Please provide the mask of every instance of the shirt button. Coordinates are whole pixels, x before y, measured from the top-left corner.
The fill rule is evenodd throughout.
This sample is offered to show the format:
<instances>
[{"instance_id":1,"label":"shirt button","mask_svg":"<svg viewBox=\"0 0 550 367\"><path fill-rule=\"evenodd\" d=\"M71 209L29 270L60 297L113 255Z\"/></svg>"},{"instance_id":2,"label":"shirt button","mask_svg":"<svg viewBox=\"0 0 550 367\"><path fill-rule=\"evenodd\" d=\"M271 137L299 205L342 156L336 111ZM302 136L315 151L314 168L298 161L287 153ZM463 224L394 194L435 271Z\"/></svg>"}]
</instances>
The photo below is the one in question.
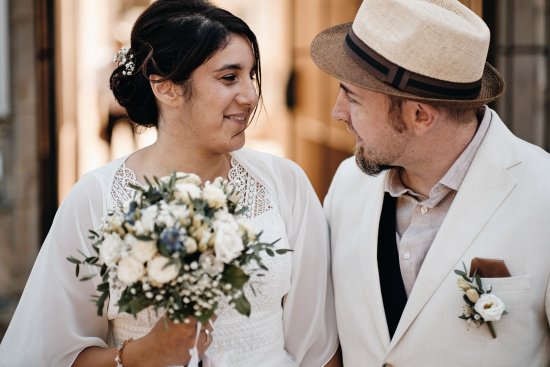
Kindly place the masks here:
<instances>
[{"instance_id":1,"label":"shirt button","mask_svg":"<svg viewBox=\"0 0 550 367\"><path fill-rule=\"evenodd\" d=\"M407 262L411 257L411 255L409 251L406 251L403 256L403 257Z\"/></svg>"},{"instance_id":2,"label":"shirt button","mask_svg":"<svg viewBox=\"0 0 550 367\"><path fill-rule=\"evenodd\" d=\"M426 206L422 206L420 210L422 214L426 214L428 212L428 208Z\"/></svg>"}]
</instances>

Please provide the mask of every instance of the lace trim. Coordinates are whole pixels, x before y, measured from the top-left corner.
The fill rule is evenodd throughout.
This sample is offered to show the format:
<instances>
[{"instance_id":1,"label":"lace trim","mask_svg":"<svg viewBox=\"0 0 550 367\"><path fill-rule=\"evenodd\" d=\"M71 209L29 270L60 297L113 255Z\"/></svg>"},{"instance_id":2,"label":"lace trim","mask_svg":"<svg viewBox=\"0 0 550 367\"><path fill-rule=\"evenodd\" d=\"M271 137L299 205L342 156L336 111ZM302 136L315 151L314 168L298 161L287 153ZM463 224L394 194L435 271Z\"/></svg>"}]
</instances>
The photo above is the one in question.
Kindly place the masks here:
<instances>
[{"instance_id":1,"label":"lace trim","mask_svg":"<svg viewBox=\"0 0 550 367\"><path fill-rule=\"evenodd\" d=\"M228 174L229 181L233 183L241 194L241 197L239 202L240 206L246 206L247 208L244 214L248 219L253 218L258 216L273 209L273 206L267 193L266 187L253 177L235 158L231 157L231 168Z\"/></svg>"},{"instance_id":2,"label":"lace trim","mask_svg":"<svg viewBox=\"0 0 550 367\"><path fill-rule=\"evenodd\" d=\"M135 190L129 184L139 185L135 173L131 169L126 166L125 161L117 170L114 176L113 183L111 189L111 195L115 207L121 207L123 203L133 198Z\"/></svg>"},{"instance_id":3,"label":"lace trim","mask_svg":"<svg viewBox=\"0 0 550 367\"><path fill-rule=\"evenodd\" d=\"M242 208L246 205L247 209L244 214L248 219L253 218L272 210L273 206L267 193L266 187L250 174L235 158L231 157L231 167L228 174L229 181L232 182L241 193L239 204ZM132 199L135 191L129 184L140 185L134 172L123 163L118 169L115 174L113 184L111 188L111 194L115 206L120 207L126 201Z\"/></svg>"}]
</instances>

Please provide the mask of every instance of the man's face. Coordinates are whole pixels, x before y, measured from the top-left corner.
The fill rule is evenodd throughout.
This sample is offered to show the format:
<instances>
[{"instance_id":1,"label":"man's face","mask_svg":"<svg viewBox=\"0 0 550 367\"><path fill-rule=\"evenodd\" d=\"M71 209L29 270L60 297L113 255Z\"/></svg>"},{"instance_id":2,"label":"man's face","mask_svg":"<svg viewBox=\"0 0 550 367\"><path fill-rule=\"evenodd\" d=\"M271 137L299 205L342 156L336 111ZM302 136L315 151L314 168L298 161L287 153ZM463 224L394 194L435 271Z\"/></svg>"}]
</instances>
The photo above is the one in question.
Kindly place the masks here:
<instances>
[{"instance_id":1,"label":"man's face","mask_svg":"<svg viewBox=\"0 0 550 367\"><path fill-rule=\"evenodd\" d=\"M400 109L390 111L390 99L383 94L355 86L345 82L340 83L341 88L331 115L334 119L345 122L349 131L356 136L355 156L357 164L364 173L374 176L389 168L401 165L401 159L411 138L402 117Z\"/></svg>"}]
</instances>

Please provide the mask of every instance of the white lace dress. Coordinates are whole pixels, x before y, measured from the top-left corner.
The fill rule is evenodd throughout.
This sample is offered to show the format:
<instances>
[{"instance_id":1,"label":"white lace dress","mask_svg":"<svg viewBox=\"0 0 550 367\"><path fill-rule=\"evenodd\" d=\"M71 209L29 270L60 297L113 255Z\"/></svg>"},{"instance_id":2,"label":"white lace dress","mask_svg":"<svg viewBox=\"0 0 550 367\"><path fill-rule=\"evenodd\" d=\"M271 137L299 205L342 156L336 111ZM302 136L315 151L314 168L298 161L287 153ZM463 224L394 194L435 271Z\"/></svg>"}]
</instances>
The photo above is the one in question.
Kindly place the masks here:
<instances>
[{"instance_id":1,"label":"white lace dress","mask_svg":"<svg viewBox=\"0 0 550 367\"><path fill-rule=\"evenodd\" d=\"M246 291L252 307L252 315L248 318L240 315L226 305L221 305L215 325L214 338L210 353L224 351L231 366L246 367L321 367L331 358L338 346L330 264L327 223L320 204L306 176L296 164L278 157L245 149L232 153L233 165L229 177L244 193L243 203L251 209L247 212L253 226L264 231L265 240L281 239L276 246L293 249L292 253L265 259L269 271L265 277L250 279L258 295ZM107 311L98 317L96 306L91 300L101 279L96 277L90 281L82 282L75 277L75 267L65 259L80 252L89 256L95 255L87 231L99 227L110 209L134 195L128 184L136 180L133 173L124 166L124 157L84 175L66 197L57 212L49 233L41 248L15 313L0 346L0 367L36 366L69 367L83 349L93 346L104 348L115 345L130 337L138 337L147 333L157 320L157 315L149 310L142 311L136 321L131 315L118 314L115 307L117 295L112 293Z\"/></svg>"},{"instance_id":2,"label":"white lace dress","mask_svg":"<svg viewBox=\"0 0 550 367\"><path fill-rule=\"evenodd\" d=\"M223 353L229 362L229 367L287 367L298 366L284 350L282 299L290 289L290 278L292 266L291 255L287 254L273 257L263 256L264 263L269 269L262 277L252 276L250 281L255 293L248 286L244 291L251 304L252 313L249 318L240 314L226 303L221 303L217 312L218 317L214 325L213 342L207 353L219 355ZM281 239L276 244L276 248L289 248L282 219L267 191L265 186L249 173L236 159L232 158L228 177L242 194L239 205L247 207L245 215L257 232L263 231L262 239L269 242ZM137 319L127 314L119 315L116 306L117 299L112 296L109 305L109 316L113 341L115 345L120 345L124 340L141 337L148 333L158 319L156 312L150 308L139 313ZM123 164L115 174L111 192L114 204L119 205L133 197L134 191L129 184L138 185L134 172Z\"/></svg>"}]
</instances>

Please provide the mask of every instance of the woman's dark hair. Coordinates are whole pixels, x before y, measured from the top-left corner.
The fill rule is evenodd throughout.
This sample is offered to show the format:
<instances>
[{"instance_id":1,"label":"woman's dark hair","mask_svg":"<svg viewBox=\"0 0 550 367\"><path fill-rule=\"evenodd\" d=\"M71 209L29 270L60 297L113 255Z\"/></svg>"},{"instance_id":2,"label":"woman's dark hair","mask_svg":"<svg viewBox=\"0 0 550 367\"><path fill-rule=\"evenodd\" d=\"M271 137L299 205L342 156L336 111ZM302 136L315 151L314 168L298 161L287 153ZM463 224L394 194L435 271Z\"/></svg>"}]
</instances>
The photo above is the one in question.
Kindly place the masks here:
<instances>
[{"instance_id":1,"label":"woman's dark hair","mask_svg":"<svg viewBox=\"0 0 550 367\"><path fill-rule=\"evenodd\" d=\"M133 55L134 69L128 74L128 69L123 63L114 70L110 78L110 87L118 103L125 108L131 120L140 125L149 127L157 126L159 113L154 94L150 86L149 75L154 74L161 76L161 81L168 80L183 85L186 96L190 97L192 93L190 78L193 71L208 60L218 51L224 48L229 43L231 34L245 36L251 43L255 60L254 68L259 97L261 101L261 73L259 49L256 37L244 21L225 10L216 7L206 0L158 0L149 6L136 21L132 29L129 55Z\"/></svg>"}]
</instances>

